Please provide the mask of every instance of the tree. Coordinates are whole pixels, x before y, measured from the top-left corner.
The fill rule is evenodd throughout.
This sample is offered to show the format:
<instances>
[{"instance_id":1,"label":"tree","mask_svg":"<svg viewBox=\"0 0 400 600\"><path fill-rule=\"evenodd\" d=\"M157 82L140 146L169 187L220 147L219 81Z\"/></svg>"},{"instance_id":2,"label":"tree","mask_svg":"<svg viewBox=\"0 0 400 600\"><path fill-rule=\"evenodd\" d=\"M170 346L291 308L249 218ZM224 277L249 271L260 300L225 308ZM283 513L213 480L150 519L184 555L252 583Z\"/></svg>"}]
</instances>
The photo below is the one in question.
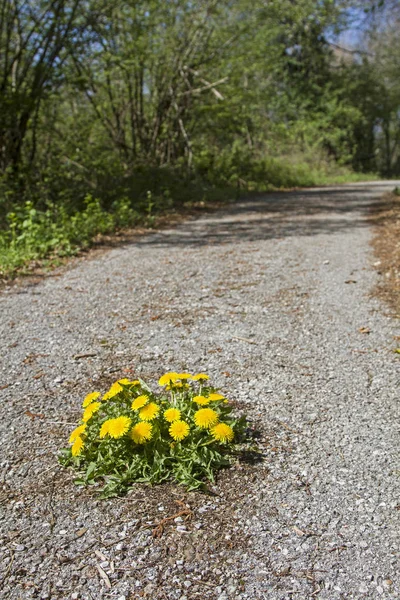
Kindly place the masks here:
<instances>
[{"instance_id":1,"label":"tree","mask_svg":"<svg viewBox=\"0 0 400 600\"><path fill-rule=\"evenodd\" d=\"M29 160L32 164L36 149L38 116L42 102L46 95L62 76L62 66L68 54L71 33L76 25L80 0L54 0L50 2L30 0L0 0L0 173L5 173L10 167L15 173L21 164L23 148L29 131L31 139Z\"/></svg>"}]
</instances>

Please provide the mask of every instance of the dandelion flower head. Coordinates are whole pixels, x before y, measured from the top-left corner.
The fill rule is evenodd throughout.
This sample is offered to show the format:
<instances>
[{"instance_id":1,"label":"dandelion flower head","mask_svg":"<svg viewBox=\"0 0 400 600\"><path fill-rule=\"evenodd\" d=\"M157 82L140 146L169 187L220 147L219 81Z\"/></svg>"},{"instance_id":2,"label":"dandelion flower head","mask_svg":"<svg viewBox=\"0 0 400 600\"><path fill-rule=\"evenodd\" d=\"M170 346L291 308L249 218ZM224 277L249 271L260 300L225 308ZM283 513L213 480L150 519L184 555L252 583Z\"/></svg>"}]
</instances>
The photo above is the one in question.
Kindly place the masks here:
<instances>
[{"instance_id":1,"label":"dandelion flower head","mask_svg":"<svg viewBox=\"0 0 400 600\"><path fill-rule=\"evenodd\" d=\"M234 437L234 433L231 427L224 423L219 423L211 428L211 434L214 438L214 439L223 443L232 441Z\"/></svg>"},{"instance_id":2,"label":"dandelion flower head","mask_svg":"<svg viewBox=\"0 0 400 600\"><path fill-rule=\"evenodd\" d=\"M138 381L131 381L127 378L119 379L117 383L124 385L132 385L138 383Z\"/></svg>"},{"instance_id":3,"label":"dandelion flower head","mask_svg":"<svg viewBox=\"0 0 400 600\"><path fill-rule=\"evenodd\" d=\"M82 419L85 423L91 418L93 414L97 412L100 408L102 403L98 402L93 402L86 408L85 408Z\"/></svg>"},{"instance_id":4,"label":"dandelion flower head","mask_svg":"<svg viewBox=\"0 0 400 600\"><path fill-rule=\"evenodd\" d=\"M226 397L218 393L210 393L208 397L210 401L213 401L222 400Z\"/></svg>"},{"instance_id":5,"label":"dandelion flower head","mask_svg":"<svg viewBox=\"0 0 400 600\"><path fill-rule=\"evenodd\" d=\"M178 373L177 376L178 379L183 380L191 379L192 377L193 376L189 373Z\"/></svg>"},{"instance_id":6,"label":"dandelion flower head","mask_svg":"<svg viewBox=\"0 0 400 600\"><path fill-rule=\"evenodd\" d=\"M192 375L192 379L196 381L203 380L208 380L209 378L209 376L207 374L203 373L199 373L193 376Z\"/></svg>"},{"instance_id":7,"label":"dandelion flower head","mask_svg":"<svg viewBox=\"0 0 400 600\"><path fill-rule=\"evenodd\" d=\"M160 408L156 403L152 402L150 402L150 403L142 408L139 413L139 417L144 421L151 421L156 418L159 412Z\"/></svg>"},{"instance_id":8,"label":"dandelion flower head","mask_svg":"<svg viewBox=\"0 0 400 600\"><path fill-rule=\"evenodd\" d=\"M201 428L207 429L215 425L218 421L218 416L217 412L210 408L205 408L197 411L194 415L194 420L196 425Z\"/></svg>"},{"instance_id":9,"label":"dandelion flower head","mask_svg":"<svg viewBox=\"0 0 400 600\"><path fill-rule=\"evenodd\" d=\"M121 437L126 434L129 429L131 425L131 419L126 416L121 416L116 418L110 419L104 422L100 431L100 437L104 437L107 433L111 438L117 439Z\"/></svg>"},{"instance_id":10,"label":"dandelion flower head","mask_svg":"<svg viewBox=\"0 0 400 600\"><path fill-rule=\"evenodd\" d=\"M83 450L84 444L82 439L79 435L75 440L72 446L71 450L72 456L79 456Z\"/></svg>"},{"instance_id":11,"label":"dandelion flower head","mask_svg":"<svg viewBox=\"0 0 400 600\"><path fill-rule=\"evenodd\" d=\"M132 402L131 406L132 410L137 410L141 408L147 404L149 400L148 396L146 395L140 395Z\"/></svg>"},{"instance_id":12,"label":"dandelion flower head","mask_svg":"<svg viewBox=\"0 0 400 600\"><path fill-rule=\"evenodd\" d=\"M118 381L116 382L115 382L105 394L103 397L103 400L107 400L112 398L124 390Z\"/></svg>"},{"instance_id":13,"label":"dandelion flower head","mask_svg":"<svg viewBox=\"0 0 400 600\"><path fill-rule=\"evenodd\" d=\"M109 425L111 419L107 419L102 425L100 429L99 436L100 438L104 438L108 433L108 429Z\"/></svg>"},{"instance_id":14,"label":"dandelion flower head","mask_svg":"<svg viewBox=\"0 0 400 600\"><path fill-rule=\"evenodd\" d=\"M134 442L138 444L143 444L147 441L151 439L152 433L152 425L147 422L139 422L132 428L131 432L131 436Z\"/></svg>"},{"instance_id":15,"label":"dandelion flower head","mask_svg":"<svg viewBox=\"0 0 400 600\"><path fill-rule=\"evenodd\" d=\"M164 419L170 423L180 420L181 416L181 413L179 409L173 408L168 408L164 413Z\"/></svg>"},{"instance_id":16,"label":"dandelion flower head","mask_svg":"<svg viewBox=\"0 0 400 600\"><path fill-rule=\"evenodd\" d=\"M100 392L91 392L93 393L89 393L84 399L83 404L82 402L82 407L85 408L100 396Z\"/></svg>"},{"instance_id":17,"label":"dandelion flower head","mask_svg":"<svg viewBox=\"0 0 400 600\"><path fill-rule=\"evenodd\" d=\"M81 436L82 432L83 434L86 428L86 423L77 427L72 431L69 439L69 443L71 444L75 441L77 437Z\"/></svg>"},{"instance_id":18,"label":"dandelion flower head","mask_svg":"<svg viewBox=\"0 0 400 600\"><path fill-rule=\"evenodd\" d=\"M177 373L175 372L168 372L161 377L158 382L160 386L164 386L170 383L170 382L174 382L179 378Z\"/></svg>"},{"instance_id":19,"label":"dandelion flower head","mask_svg":"<svg viewBox=\"0 0 400 600\"><path fill-rule=\"evenodd\" d=\"M203 396L195 396L192 401L199 405L207 405L211 402L210 398L207 398Z\"/></svg>"},{"instance_id":20,"label":"dandelion flower head","mask_svg":"<svg viewBox=\"0 0 400 600\"><path fill-rule=\"evenodd\" d=\"M166 385L166 389L167 391L176 389L185 388L189 387L188 384L185 384L179 381L177 381Z\"/></svg>"},{"instance_id":21,"label":"dandelion flower head","mask_svg":"<svg viewBox=\"0 0 400 600\"><path fill-rule=\"evenodd\" d=\"M176 441L181 441L189 435L190 430L189 426L185 421L177 420L172 423L169 428L169 432L172 438Z\"/></svg>"}]
</instances>

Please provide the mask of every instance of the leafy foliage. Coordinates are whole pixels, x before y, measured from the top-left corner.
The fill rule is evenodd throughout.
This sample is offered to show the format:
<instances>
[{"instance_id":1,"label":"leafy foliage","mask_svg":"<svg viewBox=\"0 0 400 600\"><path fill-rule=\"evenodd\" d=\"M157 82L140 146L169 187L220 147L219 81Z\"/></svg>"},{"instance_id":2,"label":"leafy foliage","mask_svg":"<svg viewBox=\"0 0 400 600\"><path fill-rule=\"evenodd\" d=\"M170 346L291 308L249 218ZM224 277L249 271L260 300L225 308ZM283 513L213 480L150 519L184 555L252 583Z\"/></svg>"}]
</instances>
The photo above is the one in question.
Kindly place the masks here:
<instances>
[{"instance_id":1,"label":"leafy foliage","mask_svg":"<svg viewBox=\"0 0 400 600\"><path fill-rule=\"evenodd\" d=\"M102 490L103 497L116 495L124 491L134 482L158 483L172 479L192 489L204 487L206 479L213 481L216 470L229 465L233 439L239 440L245 427L245 419L232 417L232 408L227 399L207 383L208 378L206 374L191 375L187 373L166 373L159 382L166 390L157 395L141 380L130 381L125 379L114 383L99 402L99 392L90 393L83 402L84 411L81 421L70 437L71 448L63 450L60 456L60 462L77 470L80 475L76 483L82 485L93 484L99 481L104 483Z\"/></svg>"},{"instance_id":2,"label":"leafy foliage","mask_svg":"<svg viewBox=\"0 0 400 600\"><path fill-rule=\"evenodd\" d=\"M147 0L116 0L112 4L99 0L56 0L50 3L33 0L0 0L0 268L4 276L33 258L74 252L79 247L86 247L99 233L128 225L191 200L232 197L237 191L311 185L352 177L352 170L394 176L400 172L399 10L395 0L361 2L357 0L251 0L203 0L199 2ZM350 27L355 14L362 19L363 38L358 51L340 47L340 33Z\"/></svg>"}]
</instances>

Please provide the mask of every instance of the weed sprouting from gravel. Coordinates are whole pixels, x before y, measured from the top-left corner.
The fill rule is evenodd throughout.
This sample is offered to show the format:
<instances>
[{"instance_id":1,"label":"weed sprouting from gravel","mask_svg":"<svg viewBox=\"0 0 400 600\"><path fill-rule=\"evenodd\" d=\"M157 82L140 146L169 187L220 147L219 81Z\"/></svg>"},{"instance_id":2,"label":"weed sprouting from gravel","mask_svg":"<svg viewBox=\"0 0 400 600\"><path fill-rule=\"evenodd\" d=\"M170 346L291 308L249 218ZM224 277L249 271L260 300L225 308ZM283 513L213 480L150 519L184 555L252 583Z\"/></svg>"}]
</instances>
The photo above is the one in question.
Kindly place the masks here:
<instances>
[{"instance_id":1,"label":"weed sprouting from gravel","mask_svg":"<svg viewBox=\"0 0 400 600\"><path fill-rule=\"evenodd\" d=\"M213 482L217 470L230 464L234 451L234 444L243 434L246 422L244 417L235 418L231 415L232 407L227 399L208 383L208 376L203 373L195 374L170 372L160 377L159 384L163 391L156 395L141 378L134 380L122 379L114 383L101 399L100 392L90 392L83 401L83 414L80 422L70 435L70 448L62 450L60 457L61 464L72 467L80 473L75 482L80 485L104 483L102 490L102 497L115 496L125 491L134 482L159 483L170 479L185 485L190 490L204 487L206 479Z\"/></svg>"}]
</instances>

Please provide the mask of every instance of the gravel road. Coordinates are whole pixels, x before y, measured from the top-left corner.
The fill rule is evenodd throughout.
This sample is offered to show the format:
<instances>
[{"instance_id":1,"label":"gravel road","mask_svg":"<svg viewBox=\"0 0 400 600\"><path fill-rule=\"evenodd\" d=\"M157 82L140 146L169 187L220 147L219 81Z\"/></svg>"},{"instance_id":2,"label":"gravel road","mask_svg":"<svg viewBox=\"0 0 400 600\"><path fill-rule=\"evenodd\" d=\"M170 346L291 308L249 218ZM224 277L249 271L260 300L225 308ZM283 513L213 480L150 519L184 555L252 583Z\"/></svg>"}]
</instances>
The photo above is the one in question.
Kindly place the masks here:
<instances>
[{"instance_id":1,"label":"gravel road","mask_svg":"<svg viewBox=\"0 0 400 600\"><path fill-rule=\"evenodd\" d=\"M1 544L0 597L8 599L58 599L244 600L400 598L399 356L393 353L400 331L388 308L370 296L378 277L369 243L372 235L365 218L367 207L396 182L380 182L259 196L166 230L143 236L130 244L77 263L41 281L4 289L0 295L1 337L0 397L2 406L0 473ZM82 396L96 388L104 392L115 379L137 375L152 381L166 370L204 371L250 417L261 458L249 455L219 476L211 494L189 493L176 486L135 486L127 497L100 502L95 492L74 487L72 473L59 467L55 457L80 413ZM167 521L162 537L153 537L153 529L161 519L178 513L184 504L190 514Z\"/></svg>"}]
</instances>

